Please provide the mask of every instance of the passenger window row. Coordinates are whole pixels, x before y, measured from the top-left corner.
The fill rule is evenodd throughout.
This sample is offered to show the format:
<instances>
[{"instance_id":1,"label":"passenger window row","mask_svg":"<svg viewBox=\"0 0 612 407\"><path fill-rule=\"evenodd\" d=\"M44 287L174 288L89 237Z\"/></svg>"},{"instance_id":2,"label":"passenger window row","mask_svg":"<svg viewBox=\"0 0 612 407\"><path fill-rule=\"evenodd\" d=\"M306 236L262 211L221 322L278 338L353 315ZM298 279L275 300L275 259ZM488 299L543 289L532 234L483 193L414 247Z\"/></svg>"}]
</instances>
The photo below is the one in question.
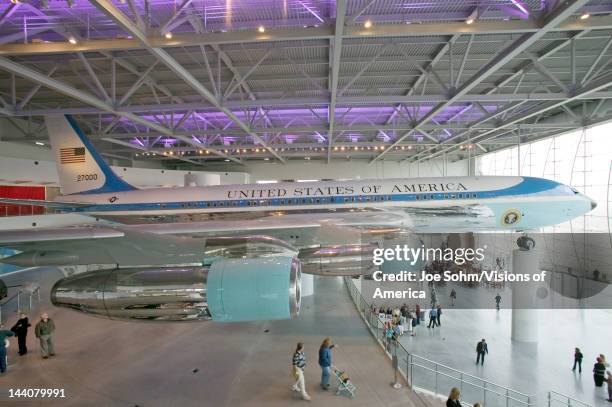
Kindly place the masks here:
<instances>
[{"instance_id":1,"label":"passenger window row","mask_svg":"<svg viewBox=\"0 0 612 407\"><path fill-rule=\"evenodd\" d=\"M326 204L331 203L361 203L390 201L392 196L384 195L378 195L374 196L355 196L339 198L290 198L277 200L280 205ZM259 206L271 206L272 200L249 200L247 201L230 201L208 202L192 202L180 203L180 208L189 208L204 207L208 208L248 206L252 207ZM477 193L464 193L438 194L422 194L416 195L416 200L455 199L473 199L477 198ZM161 208L166 208L166 204L161 204Z\"/></svg>"}]
</instances>

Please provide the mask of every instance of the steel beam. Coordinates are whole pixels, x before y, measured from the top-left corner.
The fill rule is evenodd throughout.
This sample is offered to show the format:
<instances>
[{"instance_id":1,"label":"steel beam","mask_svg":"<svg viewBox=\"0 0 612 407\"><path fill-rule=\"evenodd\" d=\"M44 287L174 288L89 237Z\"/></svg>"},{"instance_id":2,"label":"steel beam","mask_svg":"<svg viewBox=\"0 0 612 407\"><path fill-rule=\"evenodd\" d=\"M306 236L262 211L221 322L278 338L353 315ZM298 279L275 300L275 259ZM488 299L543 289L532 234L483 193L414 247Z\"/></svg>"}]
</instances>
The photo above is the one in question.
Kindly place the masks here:
<instances>
[{"instance_id":1,"label":"steel beam","mask_svg":"<svg viewBox=\"0 0 612 407\"><path fill-rule=\"evenodd\" d=\"M486 141L497 136L486 137L500 130L507 129L512 126L530 118L537 116L556 108L561 107L591 93L608 88L612 86L612 78L609 77L593 83L584 88L578 90L575 95L561 101L555 101L549 102L521 114L502 123L497 123L496 129L491 129L480 133L470 140L470 143ZM458 147L464 143L460 143L442 149L426 157L426 159L430 159ZM454 137L444 142L449 142L457 138Z\"/></svg>"},{"instance_id":2,"label":"steel beam","mask_svg":"<svg viewBox=\"0 0 612 407\"><path fill-rule=\"evenodd\" d=\"M485 34L507 34L536 33L541 26L533 20L480 21L468 26L464 22L411 24L375 24L370 30L359 26L345 27L343 38L419 37L425 35ZM259 33L255 30L237 30L233 31L183 34L175 34L171 40L160 36L152 36L147 39L152 47L182 47L200 45L213 45L302 40L333 40L334 32L332 27L324 25L318 27L269 28L265 33ZM136 39L122 39L118 39L81 41L75 45L64 42L53 43L5 44L0 47L0 55L48 54L78 52L144 49L142 43ZM548 31L577 31L607 29L612 29L612 16L593 16L586 20L569 20ZM54 29L50 26L42 29L38 32Z\"/></svg>"},{"instance_id":3,"label":"steel beam","mask_svg":"<svg viewBox=\"0 0 612 407\"><path fill-rule=\"evenodd\" d=\"M327 162L329 163L331 159L331 149L333 141L336 102L338 90L338 80L341 56L344 27L344 22L346 11L346 4L345 0L337 0L336 5L336 16L334 36L330 41L330 60L329 83L330 100L328 108L328 118L329 128L327 133L328 143L328 151Z\"/></svg>"},{"instance_id":4,"label":"steel beam","mask_svg":"<svg viewBox=\"0 0 612 407\"><path fill-rule=\"evenodd\" d=\"M119 10L108 0L90 0L96 6L104 13L114 20L121 28L132 35L136 39L153 55L164 64L180 78L199 94L243 129L249 135L255 139L275 157L281 162L286 163L279 155L274 152L260 136L252 132L247 125L240 120L233 112L223 106L217 99L214 94L205 87L189 72L181 65L169 54L165 51L152 45L146 35L142 32Z\"/></svg>"},{"instance_id":5,"label":"steel beam","mask_svg":"<svg viewBox=\"0 0 612 407\"><path fill-rule=\"evenodd\" d=\"M456 90L453 96L447 101L439 104L432 109L421 118L415 125L414 130L418 130L420 126L433 118L440 112L447 107L456 102L459 97L464 95L474 88L486 78L521 53L529 48L533 43L541 38L549 31L557 26L587 3L589 0L569 0L557 7L543 19L540 29L537 32L524 34L518 39L513 42L500 53L485 65L474 75ZM382 157L387 153L388 149L382 152L371 161L371 164ZM396 140L395 143L399 143L411 133L408 132Z\"/></svg>"}]
</instances>

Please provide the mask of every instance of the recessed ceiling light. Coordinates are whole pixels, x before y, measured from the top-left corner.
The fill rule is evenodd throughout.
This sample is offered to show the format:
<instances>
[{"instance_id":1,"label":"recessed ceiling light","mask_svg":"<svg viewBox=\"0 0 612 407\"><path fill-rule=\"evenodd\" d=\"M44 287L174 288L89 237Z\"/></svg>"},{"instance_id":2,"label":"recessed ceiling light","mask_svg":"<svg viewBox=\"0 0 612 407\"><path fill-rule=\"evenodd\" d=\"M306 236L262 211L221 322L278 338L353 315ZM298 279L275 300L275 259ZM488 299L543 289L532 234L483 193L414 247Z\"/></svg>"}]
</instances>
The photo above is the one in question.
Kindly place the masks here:
<instances>
[{"instance_id":1,"label":"recessed ceiling light","mask_svg":"<svg viewBox=\"0 0 612 407\"><path fill-rule=\"evenodd\" d=\"M68 39L68 41L69 43L74 45L77 44L77 41L75 37L74 36L70 36Z\"/></svg>"},{"instance_id":2,"label":"recessed ceiling light","mask_svg":"<svg viewBox=\"0 0 612 407\"><path fill-rule=\"evenodd\" d=\"M258 27L258 31L261 33L264 33L265 31L265 27L262 25Z\"/></svg>"},{"instance_id":3,"label":"recessed ceiling light","mask_svg":"<svg viewBox=\"0 0 612 407\"><path fill-rule=\"evenodd\" d=\"M40 146L44 146L45 144L43 142L37 141L36 140L35 144Z\"/></svg>"},{"instance_id":4,"label":"recessed ceiling light","mask_svg":"<svg viewBox=\"0 0 612 407\"><path fill-rule=\"evenodd\" d=\"M264 161L269 161L270 160L267 156L266 158L265 156Z\"/></svg>"},{"instance_id":5,"label":"recessed ceiling light","mask_svg":"<svg viewBox=\"0 0 612 407\"><path fill-rule=\"evenodd\" d=\"M368 29L372 27L372 21L368 19L364 23L364 27Z\"/></svg>"},{"instance_id":6,"label":"recessed ceiling light","mask_svg":"<svg viewBox=\"0 0 612 407\"><path fill-rule=\"evenodd\" d=\"M230 162L230 160L228 159L223 160L226 162Z\"/></svg>"},{"instance_id":7,"label":"recessed ceiling light","mask_svg":"<svg viewBox=\"0 0 612 407\"><path fill-rule=\"evenodd\" d=\"M587 12L584 12L580 17L581 20L585 20L589 18L590 16L591 15Z\"/></svg>"},{"instance_id":8,"label":"recessed ceiling light","mask_svg":"<svg viewBox=\"0 0 612 407\"><path fill-rule=\"evenodd\" d=\"M172 39L173 37L173 36L172 32L166 32L164 35L166 39Z\"/></svg>"}]
</instances>

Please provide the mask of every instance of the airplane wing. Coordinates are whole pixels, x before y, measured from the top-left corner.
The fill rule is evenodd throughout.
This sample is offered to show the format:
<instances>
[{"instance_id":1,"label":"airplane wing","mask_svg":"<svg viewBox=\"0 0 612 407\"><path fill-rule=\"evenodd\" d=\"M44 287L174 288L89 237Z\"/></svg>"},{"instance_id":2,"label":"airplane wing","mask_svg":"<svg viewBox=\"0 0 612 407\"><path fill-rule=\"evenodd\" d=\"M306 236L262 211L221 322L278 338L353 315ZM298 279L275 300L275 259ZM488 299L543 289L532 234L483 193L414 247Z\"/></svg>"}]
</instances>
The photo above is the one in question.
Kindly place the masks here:
<instances>
[{"instance_id":1,"label":"airplane wing","mask_svg":"<svg viewBox=\"0 0 612 407\"><path fill-rule=\"evenodd\" d=\"M201 263L212 242L218 241L222 243L240 241L252 246L264 247L268 250L284 252L298 252L292 245L298 239L300 245L354 243L359 241L362 227L368 224L380 225L383 220L380 213L362 213L358 216L344 216L334 215L320 216L316 219L305 214L292 216L272 216L260 219L227 221L228 220L181 223L157 223L128 225L106 222L86 226L38 227L0 231L0 246L14 249L21 252L11 257L0 260L7 263L25 266L46 265L105 264L127 266L150 265L180 265ZM386 223L397 223L397 216L386 217Z\"/></svg>"},{"instance_id":2,"label":"airplane wing","mask_svg":"<svg viewBox=\"0 0 612 407\"><path fill-rule=\"evenodd\" d=\"M73 202L65 202L46 200L24 199L0 198L0 204L5 204L27 206L39 206L48 208L59 209L67 209L84 208L95 205L93 203Z\"/></svg>"}]
</instances>

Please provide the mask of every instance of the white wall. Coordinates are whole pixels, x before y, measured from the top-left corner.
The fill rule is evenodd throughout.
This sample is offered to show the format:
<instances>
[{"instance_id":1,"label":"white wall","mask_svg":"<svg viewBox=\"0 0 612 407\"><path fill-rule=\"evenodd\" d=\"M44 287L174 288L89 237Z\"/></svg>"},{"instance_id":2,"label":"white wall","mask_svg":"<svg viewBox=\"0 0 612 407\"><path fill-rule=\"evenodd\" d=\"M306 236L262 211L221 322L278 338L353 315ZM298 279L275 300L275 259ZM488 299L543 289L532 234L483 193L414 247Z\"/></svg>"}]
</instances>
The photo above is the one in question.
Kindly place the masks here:
<instances>
[{"instance_id":1,"label":"white wall","mask_svg":"<svg viewBox=\"0 0 612 407\"><path fill-rule=\"evenodd\" d=\"M22 184L48 185L55 186L58 181L57 172L52 152L47 148L34 145L30 146L25 144L0 142L0 183L9 184L15 183ZM122 167L112 166L113 170L122 178L134 185L140 187L173 186L184 186L185 174L196 173L208 173L204 171L183 171L154 168ZM218 172L213 173L219 175L221 184L243 184L249 182L249 174L240 172ZM132 162L137 166L140 162Z\"/></svg>"},{"instance_id":2,"label":"white wall","mask_svg":"<svg viewBox=\"0 0 612 407\"><path fill-rule=\"evenodd\" d=\"M313 161L291 161L284 165L272 162L254 163L247 163L251 173L251 182L262 180L332 179L373 178L400 178L434 176L455 175L467 175L467 161L449 162L446 171L444 171L444 162L440 160L433 160L418 164L414 164L385 161L376 162L372 164L362 161L333 161L329 164Z\"/></svg>"}]
</instances>

